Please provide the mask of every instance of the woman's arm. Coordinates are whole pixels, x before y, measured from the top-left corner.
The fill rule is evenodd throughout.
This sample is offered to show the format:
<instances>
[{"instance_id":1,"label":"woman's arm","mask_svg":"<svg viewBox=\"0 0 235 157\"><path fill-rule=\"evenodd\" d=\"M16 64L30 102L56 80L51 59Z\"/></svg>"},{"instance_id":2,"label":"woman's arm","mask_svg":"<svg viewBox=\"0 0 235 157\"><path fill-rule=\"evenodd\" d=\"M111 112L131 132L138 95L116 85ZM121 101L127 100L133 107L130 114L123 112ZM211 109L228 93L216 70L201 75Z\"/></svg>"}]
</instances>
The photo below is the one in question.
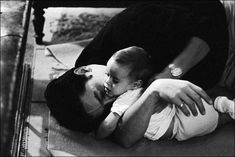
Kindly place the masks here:
<instances>
[{"instance_id":1,"label":"woman's arm","mask_svg":"<svg viewBox=\"0 0 235 157\"><path fill-rule=\"evenodd\" d=\"M117 113L111 112L100 125L97 131L96 136L97 139L102 139L107 137L112 134L112 133L115 129L117 125L118 121L120 117Z\"/></svg>"},{"instance_id":2,"label":"woman's arm","mask_svg":"<svg viewBox=\"0 0 235 157\"><path fill-rule=\"evenodd\" d=\"M188 81L175 79L158 79L151 84L151 88L159 92L159 96L166 101L170 103L175 105L182 110L182 111L186 116L190 116L190 111L191 111L193 115L197 116L198 112L197 113L196 107L200 110L201 114L205 114L205 109L201 99L204 99L207 103L211 104L213 103L211 99L203 89L199 87Z\"/></svg>"},{"instance_id":3,"label":"woman's arm","mask_svg":"<svg viewBox=\"0 0 235 157\"><path fill-rule=\"evenodd\" d=\"M174 59L172 63L170 63L171 67L169 66L164 69L160 74L156 74L150 81L151 82L157 79L162 78L173 78L178 79L180 78L203 59L206 56L210 49L208 44L203 40L197 37L192 37L189 43L179 56L178 56ZM196 106L197 106L201 114L204 114L205 110L204 106L202 105L202 101L197 99L193 99L189 97L184 100L186 101L176 101L180 104L179 105L183 103L188 105L193 115L196 116L198 113L196 109ZM179 108L186 114L188 114L187 108L183 107L184 108ZM209 97L206 97L206 101L211 105L210 101L211 102ZM177 68L176 71L176 75L174 75L173 71L172 66L173 66L173 68ZM199 89L201 94L204 91L201 89ZM196 94L196 96L201 96L197 94Z\"/></svg>"},{"instance_id":4,"label":"woman's arm","mask_svg":"<svg viewBox=\"0 0 235 157\"><path fill-rule=\"evenodd\" d=\"M175 78L179 79L193 67L201 61L208 53L210 49L208 44L203 40L197 37L192 37L188 44L185 48L169 65L172 65L167 67L161 72L162 73L157 74L153 77L152 81L159 78ZM178 76L176 76L172 75L172 70L171 68L172 66L179 69L181 71Z\"/></svg>"},{"instance_id":5,"label":"woman's arm","mask_svg":"<svg viewBox=\"0 0 235 157\"><path fill-rule=\"evenodd\" d=\"M187 81L172 79L159 79L151 83L149 87L145 91L142 95L124 114L122 118L118 124L117 128L114 132L114 136L116 141L122 145L128 147L132 145L142 138L148 126L150 118L154 111L155 105L158 101L161 98L171 103L178 105L190 98L196 102L198 102L201 98L208 100L209 96L199 87ZM185 105L182 107L182 111L188 115L189 115L189 111L187 109ZM195 105L187 106L191 108L195 107Z\"/></svg>"}]
</instances>

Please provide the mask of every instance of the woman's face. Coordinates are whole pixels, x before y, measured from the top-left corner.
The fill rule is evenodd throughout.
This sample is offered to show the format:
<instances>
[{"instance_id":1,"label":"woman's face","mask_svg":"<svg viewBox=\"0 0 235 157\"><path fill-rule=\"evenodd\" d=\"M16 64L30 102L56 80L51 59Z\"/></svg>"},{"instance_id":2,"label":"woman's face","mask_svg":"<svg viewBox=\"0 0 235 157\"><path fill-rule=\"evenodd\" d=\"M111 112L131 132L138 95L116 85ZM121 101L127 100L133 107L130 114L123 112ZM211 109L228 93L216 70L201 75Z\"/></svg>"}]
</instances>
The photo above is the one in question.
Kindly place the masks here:
<instances>
[{"instance_id":1,"label":"woman's face","mask_svg":"<svg viewBox=\"0 0 235 157\"><path fill-rule=\"evenodd\" d=\"M102 114L104 109L104 106L111 101L113 101L113 99L112 99L105 94L103 85L104 83L106 67L103 65L99 65L94 64L86 66L85 67L87 72L84 74L89 78L85 85L85 90L84 94L80 97L80 99L82 102L86 111L88 114L96 117Z\"/></svg>"}]
</instances>

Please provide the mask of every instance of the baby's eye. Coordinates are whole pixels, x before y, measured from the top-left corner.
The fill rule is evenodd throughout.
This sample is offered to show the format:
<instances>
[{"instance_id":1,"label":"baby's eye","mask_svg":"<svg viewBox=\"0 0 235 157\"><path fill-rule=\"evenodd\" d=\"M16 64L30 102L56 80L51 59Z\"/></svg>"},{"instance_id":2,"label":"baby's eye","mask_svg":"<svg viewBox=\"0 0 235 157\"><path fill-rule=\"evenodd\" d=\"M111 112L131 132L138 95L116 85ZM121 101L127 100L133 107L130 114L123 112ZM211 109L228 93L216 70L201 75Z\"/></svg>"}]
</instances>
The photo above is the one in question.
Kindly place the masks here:
<instances>
[{"instance_id":1,"label":"baby's eye","mask_svg":"<svg viewBox=\"0 0 235 157\"><path fill-rule=\"evenodd\" d=\"M115 79L113 79L113 83L115 84L119 83L119 80Z\"/></svg>"}]
</instances>

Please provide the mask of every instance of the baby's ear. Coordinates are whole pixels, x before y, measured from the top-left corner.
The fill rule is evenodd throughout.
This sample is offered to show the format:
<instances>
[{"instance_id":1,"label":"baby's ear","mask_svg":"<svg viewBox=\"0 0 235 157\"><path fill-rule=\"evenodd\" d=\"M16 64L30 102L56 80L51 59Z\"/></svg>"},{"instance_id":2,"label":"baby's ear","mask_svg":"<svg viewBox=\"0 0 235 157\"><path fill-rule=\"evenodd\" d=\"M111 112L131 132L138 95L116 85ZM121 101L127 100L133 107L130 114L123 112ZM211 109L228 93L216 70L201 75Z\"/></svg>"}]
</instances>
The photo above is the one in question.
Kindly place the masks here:
<instances>
[{"instance_id":1,"label":"baby's ear","mask_svg":"<svg viewBox=\"0 0 235 157\"><path fill-rule=\"evenodd\" d=\"M81 75L88 77L86 78L88 78L92 77L91 72L90 74L91 70L92 69L85 67L87 66L84 66L77 68L74 70L74 74L82 76Z\"/></svg>"},{"instance_id":2,"label":"baby's ear","mask_svg":"<svg viewBox=\"0 0 235 157\"><path fill-rule=\"evenodd\" d=\"M142 87L143 83L143 81L142 80L138 80L134 82L133 85L133 89L136 89Z\"/></svg>"}]
</instances>

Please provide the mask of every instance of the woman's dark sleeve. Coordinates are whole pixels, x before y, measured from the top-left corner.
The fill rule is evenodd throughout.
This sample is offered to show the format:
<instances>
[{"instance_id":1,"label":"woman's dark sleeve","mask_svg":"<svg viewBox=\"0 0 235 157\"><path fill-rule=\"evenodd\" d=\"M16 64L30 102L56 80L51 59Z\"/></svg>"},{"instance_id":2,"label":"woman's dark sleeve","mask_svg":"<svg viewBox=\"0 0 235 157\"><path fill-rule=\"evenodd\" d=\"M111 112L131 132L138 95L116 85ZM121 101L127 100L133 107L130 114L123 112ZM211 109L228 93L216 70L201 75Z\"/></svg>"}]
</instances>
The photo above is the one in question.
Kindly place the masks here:
<instances>
[{"instance_id":1,"label":"woman's dark sleeve","mask_svg":"<svg viewBox=\"0 0 235 157\"><path fill-rule=\"evenodd\" d=\"M206 1L204 2L195 2L194 6L192 7L194 10L194 15L192 19L193 23L194 21L194 26L193 30L192 35L198 37L203 40L208 44L210 48L212 53L214 52L213 50L217 48L219 46L224 46L225 50L228 42L228 30L227 26L226 15L224 7L220 1Z\"/></svg>"},{"instance_id":2,"label":"woman's dark sleeve","mask_svg":"<svg viewBox=\"0 0 235 157\"><path fill-rule=\"evenodd\" d=\"M106 64L107 60L110 58L113 53L112 46L112 36L111 38L112 30L112 24L114 20L113 19L107 23L98 34L84 49L81 54L77 59L75 65L75 67L78 67L83 65L94 64Z\"/></svg>"}]
</instances>

